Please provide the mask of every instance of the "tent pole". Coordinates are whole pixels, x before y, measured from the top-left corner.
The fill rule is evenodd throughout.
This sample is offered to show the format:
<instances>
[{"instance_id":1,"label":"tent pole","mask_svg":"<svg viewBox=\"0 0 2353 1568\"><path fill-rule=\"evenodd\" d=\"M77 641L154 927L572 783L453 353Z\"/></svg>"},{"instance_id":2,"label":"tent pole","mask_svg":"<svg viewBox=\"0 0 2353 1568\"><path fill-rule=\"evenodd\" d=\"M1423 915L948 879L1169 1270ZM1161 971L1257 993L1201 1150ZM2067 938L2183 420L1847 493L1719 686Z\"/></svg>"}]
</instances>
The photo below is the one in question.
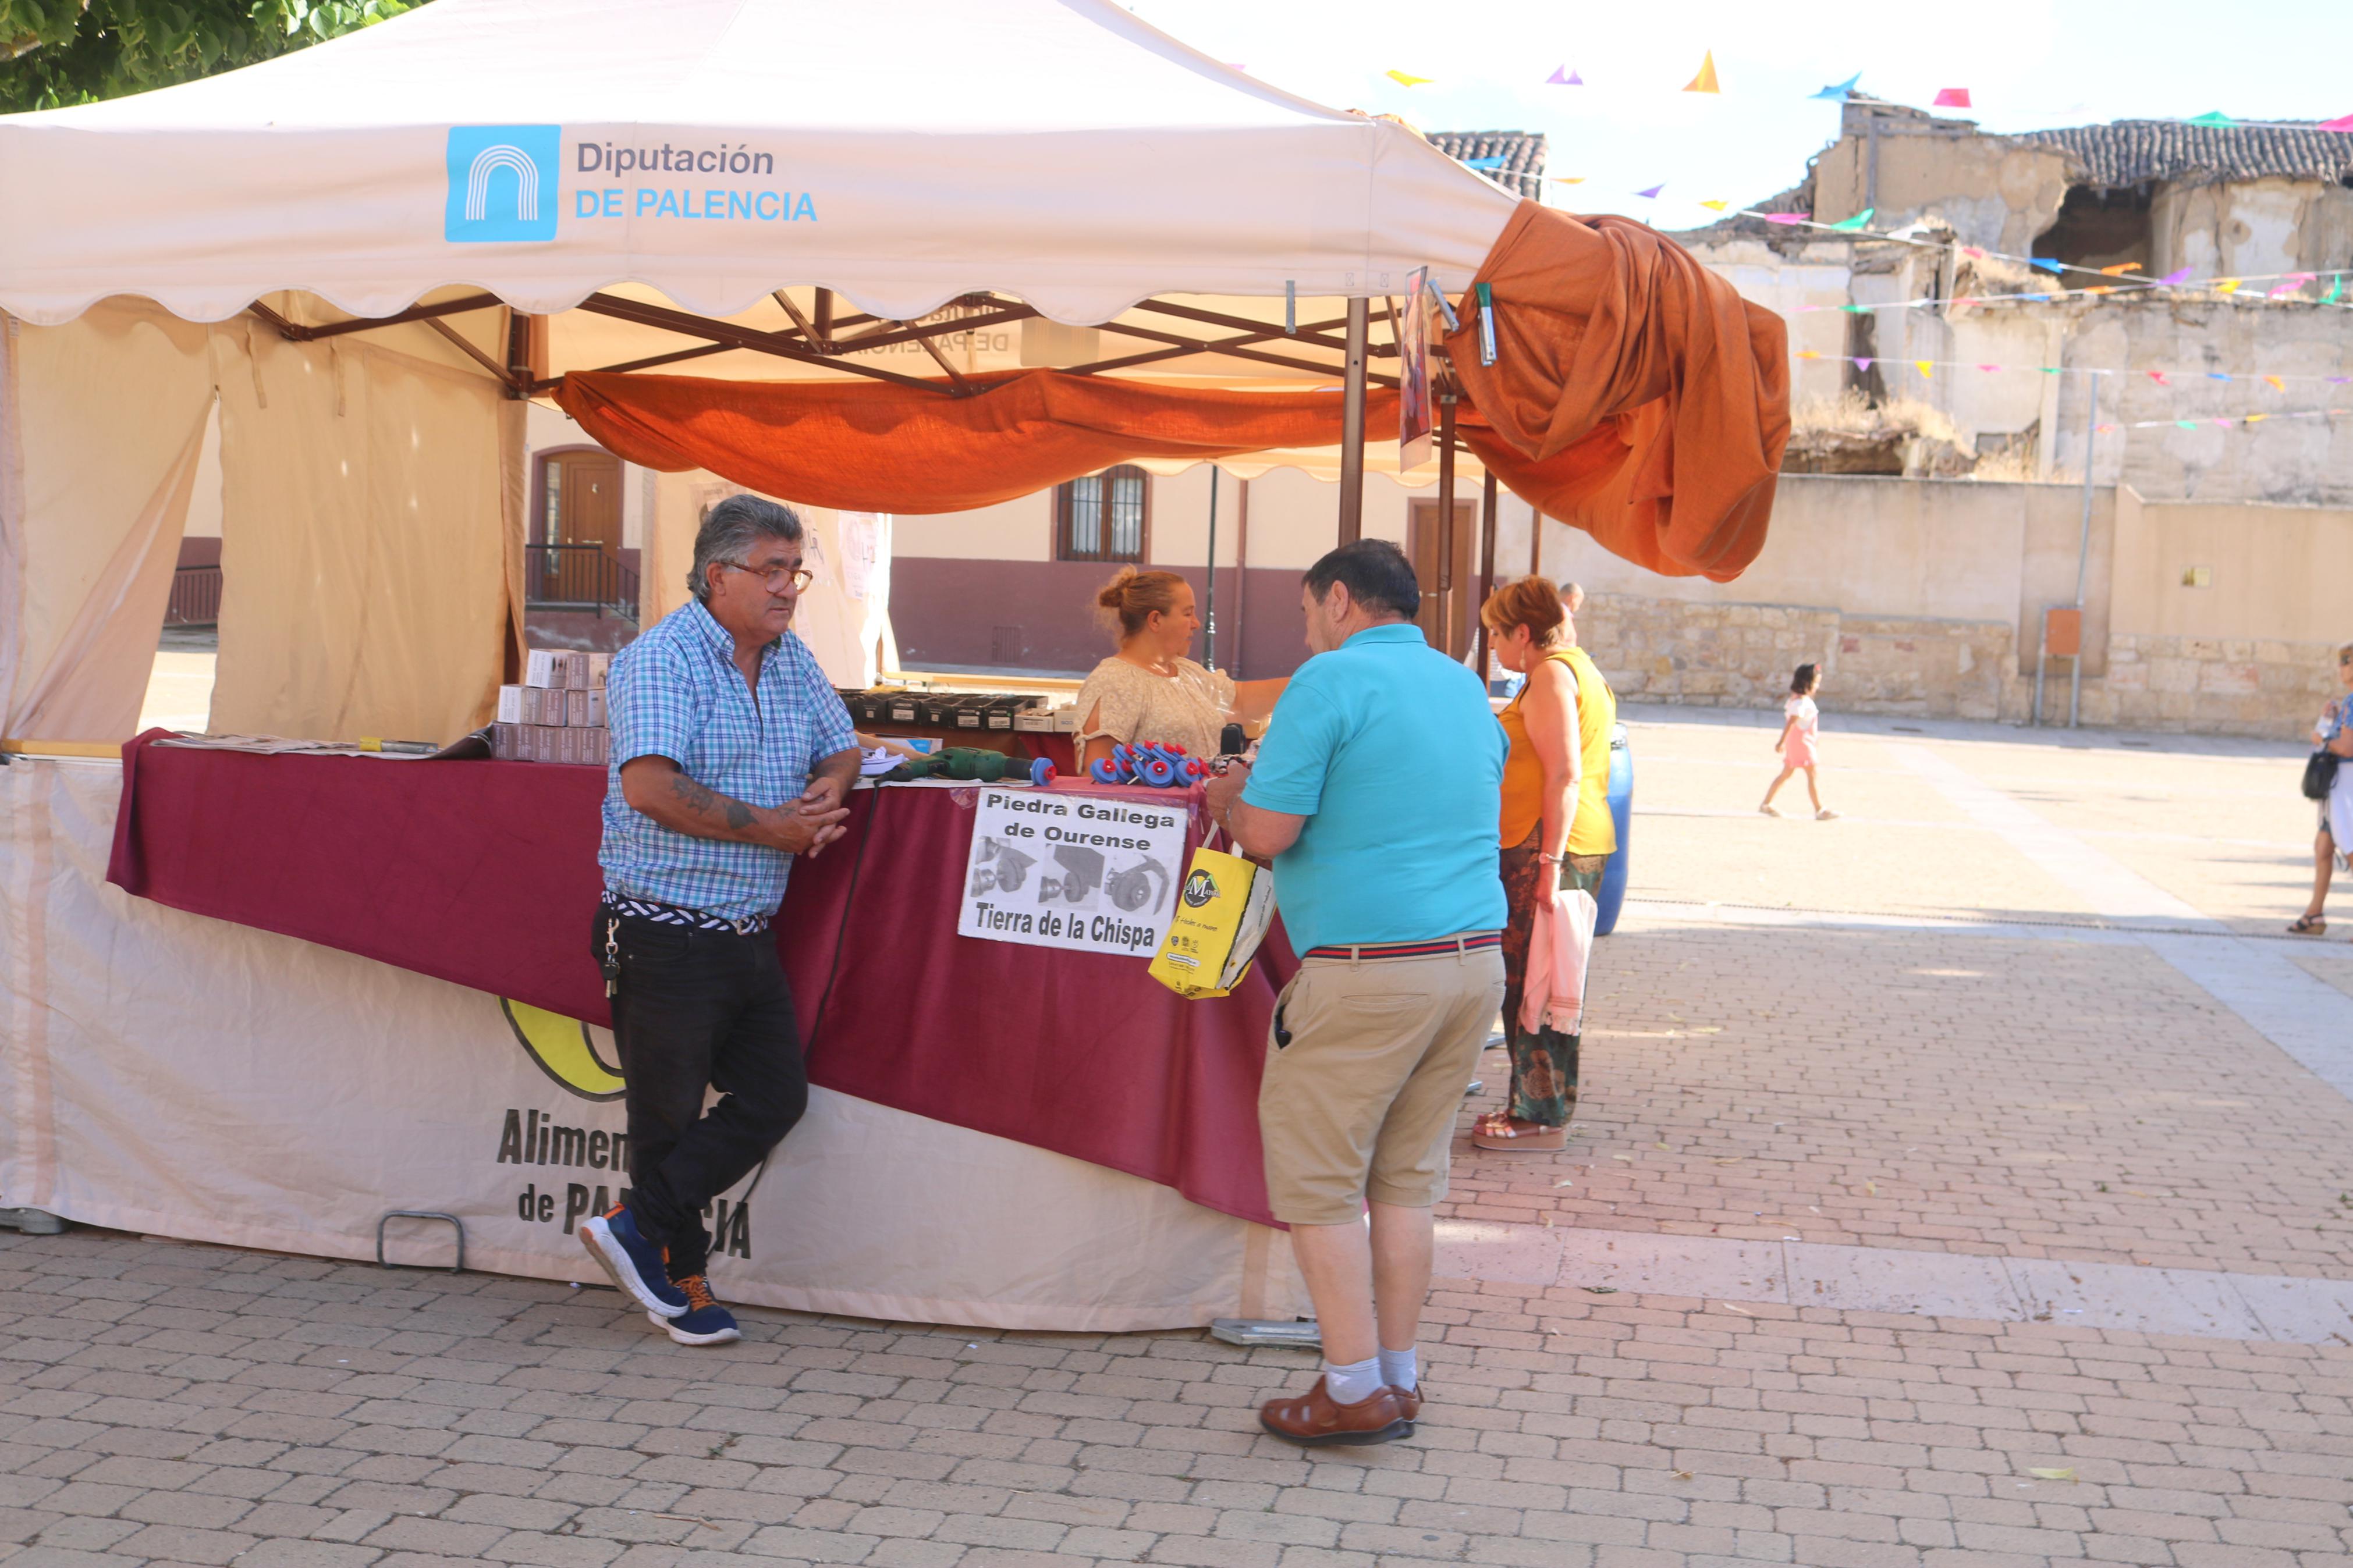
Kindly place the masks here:
<instances>
[{"instance_id":1,"label":"tent pole","mask_svg":"<svg viewBox=\"0 0 2353 1568\"><path fill-rule=\"evenodd\" d=\"M1214 462L1209 466L1209 489L1208 516L1208 554L1205 626L1205 664L1211 671L1217 669L1216 579L1217 574L1217 531L1219 469Z\"/></svg>"},{"instance_id":2,"label":"tent pole","mask_svg":"<svg viewBox=\"0 0 2353 1568\"><path fill-rule=\"evenodd\" d=\"M1366 365L1369 327L1369 299L1359 297L1347 300L1338 535L1340 544L1354 542L1362 537Z\"/></svg>"},{"instance_id":3,"label":"tent pole","mask_svg":"<svg viewBox=\"0 0 2353 1568\"><path fill-rule=\"evenodd\" d=\"M1541 531L1544 516L1540 508L1531 507L1531 533L1528 574L1534 576L1541 574Z\"/></svg>"},{"instance_id":4,"label":"tent pole","mask_svg":"<svg viewBox=\"0 0 2353 1568\"><path fill-rule=\"evenodd\" d=\"M1498 502L1497 479L1491 468L1483 476L1482 498L1482 537L1478 580L1478 610L1474 611L1474 632L1477 670L1483 685L1488 678L1488 635L1482 612L1486 600L1493 591Z\"/></svg>"},{"instance_id":5,"label":"tent pole","mask_svg":"<svg viewBox=\"0 0 2353 1568\"><path fill-rule=\"evenodd\" d=\"M1440 394L1438 517L1436 534L1438 562L1436 571L1437 613L1433 617L1434 645L1452 657L1455 584L1453 578L1454 537L1453 509L1455 472L1455 395L1450 391Z\"/></svg>"},{"instance_id":6,"label":"tent pole","mask_svg":"<svg viewBox=\"0 0 2353 1568\"><path fill-rule=\"evenodd\" d=\"M1239 479L1237 482L1238 496L1236 528L1237 582L1235 591L1232 669L1239 673L1244 668L1246 651L1248 542L1250 485L1249 479Z\"/></svg>"}]
</instances>

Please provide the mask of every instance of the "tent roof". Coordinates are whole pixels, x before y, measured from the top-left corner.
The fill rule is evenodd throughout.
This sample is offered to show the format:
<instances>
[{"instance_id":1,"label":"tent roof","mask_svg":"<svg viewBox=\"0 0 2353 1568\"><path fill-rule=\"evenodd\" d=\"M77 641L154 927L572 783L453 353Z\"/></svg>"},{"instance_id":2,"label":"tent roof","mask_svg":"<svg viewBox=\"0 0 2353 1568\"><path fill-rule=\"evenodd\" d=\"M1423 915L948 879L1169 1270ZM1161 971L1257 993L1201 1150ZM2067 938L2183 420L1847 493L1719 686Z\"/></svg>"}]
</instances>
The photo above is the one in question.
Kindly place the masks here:
<instances>
[{"instance_id":1,"label":"tent roof","mask_svg":"<svg viewBox=\"0 0 2353 1568\"><path fill-rule=\"evenodd\" d=\"M964 293L996 289L1066 322L1101 322L1154 293L1270 297L1398 294L1410 268L1428 265L1450 292L1464 289L1514 209L1514 197L1396 124L1295 99L1187 47L1103 0L439 0L397 19L261 65L124 100L0 120L0 308L34 321L61 321L107 294L143 294L189 320L222 320L273 290L304 289L358 317L392 315L436 287L470 284L534 314L565 310L603 286L634 279L702 315L735 315L785 285L827 286L884 320L915 319Z\"/></svg>"}]
</instances>

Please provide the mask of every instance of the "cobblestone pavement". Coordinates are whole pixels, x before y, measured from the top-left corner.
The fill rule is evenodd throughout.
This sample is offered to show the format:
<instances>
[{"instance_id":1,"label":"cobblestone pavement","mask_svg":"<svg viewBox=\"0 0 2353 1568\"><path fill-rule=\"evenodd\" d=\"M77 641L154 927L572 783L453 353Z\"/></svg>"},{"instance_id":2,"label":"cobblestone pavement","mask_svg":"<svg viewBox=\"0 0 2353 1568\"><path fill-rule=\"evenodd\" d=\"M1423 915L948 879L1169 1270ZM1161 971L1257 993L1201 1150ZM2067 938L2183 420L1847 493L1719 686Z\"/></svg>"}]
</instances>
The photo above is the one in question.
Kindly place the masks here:
<instances>
[{"instance_id":1,"label":"cobblestone pavement","mask_svg":"<svg viewBox=\"0 0 2353 1568\"><path fill-rule=\"evenodd\" d=\"M1036 1568L1083 1560L1213 1568L1690 1568L1735 1563L1996 1568L2085 1561L2220 1568L2311 1568L2353 1556L2353 1317L2333 1323L2329 1281L2353 1280L2353 1116L2330 1032L2353 1012L2353 901L2326 943L2275 936L2308 886L2310 827L2292 748L1830 721L1823 783L1841 821L1758 816L1772 731L1748 715L1634 714L1641 807L1631 850L1638 900L1596 959L1577 1134L1565 1156L1459 1156L1441 1231L1501 1238L1440 1282L1424 1354L1431 1402L1414 1439L1375 1450L1305 1455L1256 1431L1255 1404L1305 1379L1307 1352L1233 1349L1197 1333L1089 1336L980 1332L747 1311L744 1343L712 1352L675 1348L607 1291L286 1258L93 1232L0 1239L0 1564L389 1568L465 1561L590 1568L797 1562L898 1568ZM2304 1325L2253 1339L2131 1331L2057 1316L1788 1306L1740 1261L1781 1246L1949 1279L1954 1267L2098 1271L2127 1299L2198 1280L2305 1294ZM1542 1242L1677 1247L1686 1296L1591 1284L1570 1251L1556 1278L1511 1263Z\"/></svg>"}]
</instances>

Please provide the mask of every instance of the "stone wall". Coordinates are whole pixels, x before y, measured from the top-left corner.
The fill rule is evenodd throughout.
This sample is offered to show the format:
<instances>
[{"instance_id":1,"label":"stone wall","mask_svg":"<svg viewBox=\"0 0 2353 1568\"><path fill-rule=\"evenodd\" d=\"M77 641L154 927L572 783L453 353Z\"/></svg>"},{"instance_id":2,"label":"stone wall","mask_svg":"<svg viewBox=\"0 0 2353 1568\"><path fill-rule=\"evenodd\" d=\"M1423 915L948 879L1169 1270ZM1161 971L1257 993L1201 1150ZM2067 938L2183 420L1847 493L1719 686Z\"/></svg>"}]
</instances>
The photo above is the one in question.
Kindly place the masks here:
<instances>
[{"instance_id":1,"label":"stone wall","mask_svg":"<svg viewBox=\"0 0 2353 1568\"><path fill-rule=\"evenodd\" d=\"M2104 726L2164 731L2281 737L2304 734L2327 701L2342 690L2334 674L2336 644L2116 634L2110 640L2108 678L2085 684L2084 722Z\"/></svg>"},{"instance_id":2,"label":"stone wall","mask_svg":"<svg viewBox=\"0 0 2353 1568\"><path fill-rule=\"evenodd\" d=\"M2001 622L1853 615L1815 606L1682 601L1614 594L1589 598L1578 619L1579 638L1624 700L1773 710L1782 703L1796 665L1809 660L1823 666L1825 711L2024 723L2032 713L2031 651L2023 674L2012 674L2012 627ZM2081 722L2095 727L2284 738L2302 735L2337 686L2334 674L2335 644L2117 634L2110 639L2108 675L2083 680ZM2067 664L2052 660L2044 721L2063 722L2068 700Z\"/></svg>"},{"instance_id":3,"label":"stone wall","mask_svg":"<svg viewBox=\"0 0 2353 1568\"><path fill-rule=\"evenodd\" d=\"M2012 628L2007 622L1854 615L1822 607L1670 600L1613 594L1589 599L1578 619L1578 637L1622 699L1718 707L1777 709L1786 697L1796 665L1814 661L1823 668L1822 705L1830 710L1989 721L2006 716Z\"/></svg>"}]
</instances>

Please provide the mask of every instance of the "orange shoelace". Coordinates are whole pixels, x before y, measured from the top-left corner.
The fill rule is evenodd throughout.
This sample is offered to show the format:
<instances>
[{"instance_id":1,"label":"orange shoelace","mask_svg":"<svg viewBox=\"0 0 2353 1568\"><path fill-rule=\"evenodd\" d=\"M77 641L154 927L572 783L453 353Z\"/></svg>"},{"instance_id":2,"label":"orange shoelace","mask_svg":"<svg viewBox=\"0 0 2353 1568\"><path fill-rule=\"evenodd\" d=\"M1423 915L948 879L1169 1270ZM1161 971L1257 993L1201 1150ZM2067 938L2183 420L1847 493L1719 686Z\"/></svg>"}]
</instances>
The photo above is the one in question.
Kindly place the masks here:
<instances>
[{"instance_id":1,"label":"orange shoelace","mask_svg":"<svg viewBox=\"0 0 2353 1568\"><path fill-rule=\"evenodd\" d=\"M671 1282L687 1297L690 1310L699 1310L718 1305L704 1275L698 1274L677 1279Z\"/></svg>"}]
</instances>

